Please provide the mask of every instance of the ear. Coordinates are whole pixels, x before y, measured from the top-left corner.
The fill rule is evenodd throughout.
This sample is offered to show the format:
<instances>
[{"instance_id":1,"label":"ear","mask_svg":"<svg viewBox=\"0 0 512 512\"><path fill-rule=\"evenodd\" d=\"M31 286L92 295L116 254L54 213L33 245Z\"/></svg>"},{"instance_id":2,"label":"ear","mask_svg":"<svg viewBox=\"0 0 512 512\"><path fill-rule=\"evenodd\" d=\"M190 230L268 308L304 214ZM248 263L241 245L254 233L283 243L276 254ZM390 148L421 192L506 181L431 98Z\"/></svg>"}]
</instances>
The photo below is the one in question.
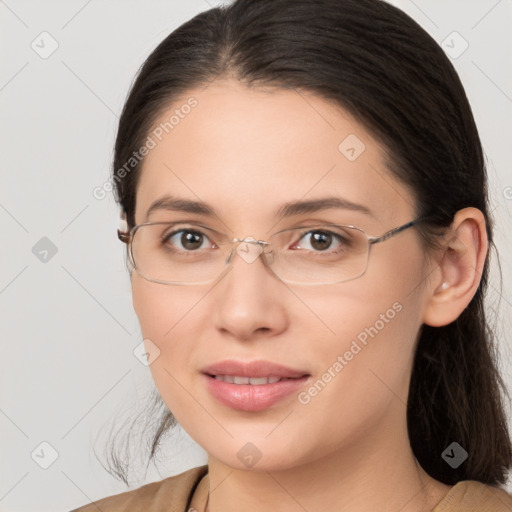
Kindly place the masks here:
<instances>
[{"instance_id":1,"label":"ear","mask_svg":"<svg viewBox=\"0 0 512 512\"><path fill-rule=\"evenodd\" d=\"M423 316L423 323L435 327L444 326L456 320L472 299L479 285L488 249L488 241L485 218L480 210L469 206L457 212L447 233L442 252L437 264L439 268L435 274L437 279L432 282L432 286Z\"/></svg>"}]
</instances>

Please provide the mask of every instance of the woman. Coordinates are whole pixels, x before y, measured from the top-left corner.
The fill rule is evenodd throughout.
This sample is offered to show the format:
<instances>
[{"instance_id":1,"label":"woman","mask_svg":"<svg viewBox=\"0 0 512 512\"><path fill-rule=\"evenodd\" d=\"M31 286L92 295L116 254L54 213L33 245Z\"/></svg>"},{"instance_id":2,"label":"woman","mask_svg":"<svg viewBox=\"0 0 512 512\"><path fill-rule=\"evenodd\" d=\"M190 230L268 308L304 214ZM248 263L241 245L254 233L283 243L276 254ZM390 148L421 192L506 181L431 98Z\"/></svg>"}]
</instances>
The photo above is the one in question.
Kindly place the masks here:
<instances>
[{"instance_id":1,"label":"woman","mask_svg":"<svg viewBox=\"0 0 512 512\"><path fill-rule=\"evenodd\" d=\"M512 510L512 498L501 488L511 463L511 448L498 375L483 305L492 235L482 148L468 101L454 68L435 41L402 11L380 0L237 0L233 4L203 12L171 33L147 59L132 88L122 113L116 142L113 180L125 223L118 236L128 245L134 308L139 319L151 372L167 410L153 445L152 456L159 437L177 421L208 454L208 465L108 498L76 510L112 510L244 512L318 510L423 512Z\"/></svg>"}]
</instances>

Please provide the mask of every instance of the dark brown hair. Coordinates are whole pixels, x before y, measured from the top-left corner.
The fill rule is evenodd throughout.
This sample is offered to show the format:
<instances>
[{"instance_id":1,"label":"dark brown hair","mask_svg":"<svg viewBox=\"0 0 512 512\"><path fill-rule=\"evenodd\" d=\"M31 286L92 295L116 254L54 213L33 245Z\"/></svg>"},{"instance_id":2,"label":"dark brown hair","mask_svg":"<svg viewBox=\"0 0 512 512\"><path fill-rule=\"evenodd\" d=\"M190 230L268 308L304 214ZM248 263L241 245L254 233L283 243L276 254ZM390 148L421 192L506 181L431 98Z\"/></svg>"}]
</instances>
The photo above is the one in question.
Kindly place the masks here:
<instances>
[{"instance_id":1,"label":"dark brown hair","mask_svg":"<svg viewBox=\"0 0 512 512\"><path fill-rule=\"evenodd\" d=\"M120 179L115 174L143 144L159 115L186 92L220 77L232 77L248 87L271 87L309 91L326 98L352 114L387 150L389 171L412 190L418 216L428 214L428 221L419 228L425 240L433 245L435 231L450 225L457 210L471 206L481 210L486 219L489 239L492 248L492 222L488 209L486 170L481 143L466 94L454 67L436 42L410 16L381 0L237 0L229 5L202 12L167 36L144 62L130 91L119 122L113 169L116 196L131 229L134 223L137 182L142 162ZM505 482L512 455L502 395L506 390L497 369L497 355L484 310L484 296L488 282L489 254L476 294L457 320L443 327L422 326L413 365L407 411L408 429L412 450L422 467L434 478L449 485L467 479L496 484ZM149 462L154 456L165 433L177 422L165 407L150 444ZM468 460L453 470L440 455L454 440L468 452ZM127 462L113 450L109 462L111 472L127 483Z\"/></svg>"}]
</instances>

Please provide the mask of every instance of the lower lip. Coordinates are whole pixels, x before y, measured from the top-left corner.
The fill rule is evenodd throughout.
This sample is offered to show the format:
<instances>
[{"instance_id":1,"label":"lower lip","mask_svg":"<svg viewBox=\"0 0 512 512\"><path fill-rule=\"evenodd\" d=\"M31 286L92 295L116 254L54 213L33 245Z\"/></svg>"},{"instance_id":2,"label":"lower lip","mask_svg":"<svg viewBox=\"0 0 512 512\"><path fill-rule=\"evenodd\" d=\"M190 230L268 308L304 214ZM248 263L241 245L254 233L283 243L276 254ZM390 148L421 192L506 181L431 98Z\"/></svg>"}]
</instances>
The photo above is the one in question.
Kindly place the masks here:
<instances>
[{"instance_id":1,"label":"lower lip","mask_svg":"<svg viewBox=\"0 0 512 512\"><path fill-rule=\"evenodd\" d=\"M243 384L234 384L215 379L209 375L205 375L207 382L207 386L212 395L223 404L231 408L243 411L252 412L260 411L270 407L291 394L298 391L305 383L308 380L309 376L293 379L287 379L272 383L259 385Z\"/></svg>"}]
</instances>

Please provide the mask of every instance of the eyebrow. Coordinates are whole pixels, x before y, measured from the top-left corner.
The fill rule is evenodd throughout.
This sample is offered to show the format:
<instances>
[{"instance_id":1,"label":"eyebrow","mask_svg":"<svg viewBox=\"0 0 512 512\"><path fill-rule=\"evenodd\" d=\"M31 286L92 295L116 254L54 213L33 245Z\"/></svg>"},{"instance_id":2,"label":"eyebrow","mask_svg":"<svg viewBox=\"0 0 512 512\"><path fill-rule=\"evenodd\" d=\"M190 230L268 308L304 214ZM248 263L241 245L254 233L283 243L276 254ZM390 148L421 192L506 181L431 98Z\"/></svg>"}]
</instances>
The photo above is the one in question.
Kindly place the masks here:
<instances>
[{"instance_id":1,"label":"eyebrow","mask_svg":"<svg viewBox=\"0 0 512 512\"><path fill-rule=\"evenodd\" d=\"M292 201L284 204L277 210L275 214L278 219L309 213L313 213L324 210L334 208L358 211L370 216L375 216L368 207L340 197L326 197L317 199ZM212 206L204 202L178 198L167 195L154 201L147 210L146 217L146 221L153 212L161 210L166 211L184 212L213 217L213 216L220 217Z\"/></svg>"}]
</instances>

